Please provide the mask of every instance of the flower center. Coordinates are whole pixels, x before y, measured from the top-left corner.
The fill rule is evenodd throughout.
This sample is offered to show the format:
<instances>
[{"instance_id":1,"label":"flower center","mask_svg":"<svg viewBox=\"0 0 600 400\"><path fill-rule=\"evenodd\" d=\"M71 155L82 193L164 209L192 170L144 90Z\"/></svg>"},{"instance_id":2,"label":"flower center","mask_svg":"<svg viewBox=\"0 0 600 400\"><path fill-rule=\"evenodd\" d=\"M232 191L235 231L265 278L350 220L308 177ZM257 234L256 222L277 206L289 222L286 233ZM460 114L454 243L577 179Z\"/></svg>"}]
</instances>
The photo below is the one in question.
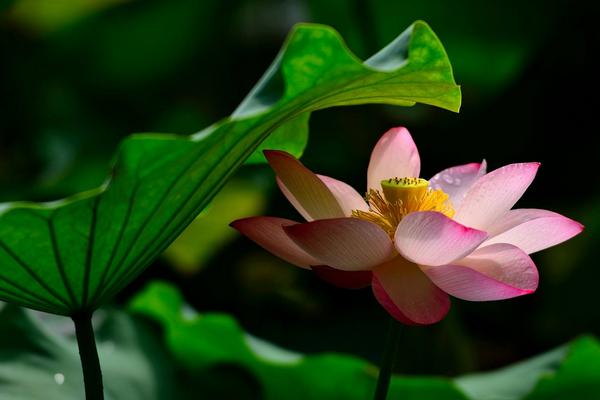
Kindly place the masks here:
<instances>
[{"instance_id":1,"label":"flower center","mask_svg":"<svg viewBox=\"0 0 600 400\"><path fill-rule=\"evenodd\" d=\"M377 190L371 189L367 192L365 199L369 205L369 211L353 210L352 216L377 224L393 238L397 226L405 215L418 211L434 211L439 212L451 218L455 213L446 193L439 189L434 190L429 187L429 182L423 178L405 177L385 179L381 183L383 193Z\"/></svg>"}]
</instances>

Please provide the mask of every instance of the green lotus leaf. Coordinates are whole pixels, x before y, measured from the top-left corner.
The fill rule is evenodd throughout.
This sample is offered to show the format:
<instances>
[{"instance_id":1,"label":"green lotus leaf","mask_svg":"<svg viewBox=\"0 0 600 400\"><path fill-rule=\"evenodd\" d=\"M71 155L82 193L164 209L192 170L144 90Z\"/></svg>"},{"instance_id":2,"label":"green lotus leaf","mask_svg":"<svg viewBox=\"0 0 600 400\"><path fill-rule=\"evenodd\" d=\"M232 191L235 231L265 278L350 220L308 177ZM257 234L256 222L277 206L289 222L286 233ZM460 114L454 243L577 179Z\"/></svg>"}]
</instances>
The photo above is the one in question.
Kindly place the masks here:
<instances>
[{"instance_id":1,"label":"green lotus leaf","mask_svg":"<svg viewBox=\"0 0 600 400\"><path fill-rule=\"evenodd\" d=\"M283 48L261 80L231 116L191 136L146 133L130 136L122 142L115 157L111 175L102 187L64 200L48 203L17 202L0 205L0 299L38 310L65 315L92 311L109 300L141 272L176 239L218 192L232 173L260 148L275 147L290 150L297 156L301 153L307 137L306 124L310 112L336 106L378 103L409 106L418 102L457 111L460 105L460 90L454 82L450 63L439 40L425 22L416 22L388 46L364 62L357 59L346 47L339 35L329 26L300 24L292 30ZM261 161L255 154L250 161Z\"/></svg>"}]
</instances>

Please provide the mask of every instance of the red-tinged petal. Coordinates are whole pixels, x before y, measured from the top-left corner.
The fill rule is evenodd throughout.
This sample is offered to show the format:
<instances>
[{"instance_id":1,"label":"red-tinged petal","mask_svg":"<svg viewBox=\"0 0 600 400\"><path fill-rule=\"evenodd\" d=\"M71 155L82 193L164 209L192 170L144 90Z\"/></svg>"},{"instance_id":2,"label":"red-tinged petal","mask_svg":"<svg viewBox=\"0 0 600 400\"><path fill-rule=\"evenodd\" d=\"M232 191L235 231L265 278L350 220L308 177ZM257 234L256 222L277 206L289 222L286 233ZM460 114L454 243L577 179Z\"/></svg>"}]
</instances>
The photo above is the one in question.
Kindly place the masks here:
<instances>
[{"instance_id":1,"label":"red-tinged petal","mask_svg":"<svg viewBox=\"0 0 600 400\"><path fill-rule=\"evenodd\" d=\"M466 193L462 202L456 210L455 220L465 225L485 230L506 213L521 197L534 179L540 164L536 163L521 163L504 166L479 178Z\"/></svg>"},{"instance_id":2,"label":"red-tinged petal","mask_svg":"<svg viewBox=\"0 0 600 400\"><path fill-rule=\"evenodd\" d=\"M411 213L404 217L397 228L394 239L396 247L399 253L409 260L417 264L434 266L448 264L455 260L463 258L477 248L487 237L487 233L482 231L464 226L438 212L425 211Z\"/></svg>"},{"instance_id":3,"label":"red-tinged petal","mask_svg":"<svg viewBox=\"0 0 600 400\"><path fill-rule=\"evenodd\" d=\"M283 193L303 217L310 221L311 220L328 218L343 217L344 213L338 202L325 183L299 161L289 154L283 151L265 150L264 154L277 176L277 181Z\"/></svg>"},{"instance_id":4,"label":"red-tinged petal","mask_svg":"<svg viewBox=\"0 0 600 400\"><path fill-rule=\"evenodd\" d=\"M322 279L331 284L338 287L348 289L360 289L371 285L372 275L371 271L343 271L326 266L311 266L312 270Z\"/></svg>"},{"instance_id":5,"label":"red-tinged petal","mask_svg":"<svg viewBox=\"0 0 600 400\"><path fill-rule=\"evenodd\" d=\"M545 249L563 242L579 234L583 229L583 225L557 213L546 210L536 209L517 209L509 211L498 221L490 227L490 238L483 244L504 243L513 244L529 254Z\"/></svg>"},{"instance_id":6,"label":"red-tinged petal","mask_svg":"<svg viewBox=\"0 0 600 400\"><path fill-rule=\"evenodd\" d=\"M377 267L373 271L373 279L372 286L374 295L380 304L396 319L403 323L411 325L426 325L435 323L444 318L450 307L450 300L447 294L432 283L416 264L409 262L401 257L397 257L392 260Z\"/></svg>"},{"instance_id":7,"label":"red-tinged petal","mask_svg":"<svg viewBox=\"0 0 600 400\"><path fill-rule=\"evenodd\" d=\"M428 181L432 189L440 189L449 195L450 201L455 208L459 206L468 190L479 177L485 175L486 171L486 162L484 159L481 163L473 163L452 167L444 170L438 173Z\"/></svg>"},{"instance_id":8,"label":"red-tinged petal","mask_svg":"<svg viewBox=\"0 0 600 400\"><path fill-rule=\"evenodd\" d=\"M403 127L398 127L388 130L379 140L372 151L368 170L368 188L371 189L381 190L380 182L385 179L397 177L418 177L420 172L420 157L416 146L408 130Z\"/></svg>"},{"instance_id":9,"label":"red-tinged petal","mask_svg":"<svg viewBox=\"0 0 600 400\"><path fill-rule=\"evenodd\" d=\"M334 196L344 213L347 217L351 216L353 210L357 210L368 211L368 206L363 197L353 188L349 185L333 178L321 175L317 175L325 184Z\"/></svg>"},{"instance_id":10,"label":"red-tinged petal","mask_svg":"<svg viewBox=\"0 0 600 400\"><path fill-rule=\"evenodd\" d=\"M534 263L527 254L515 246L507 244L494 244L477 250L467 257L450 265L431 267L421 267L423 271L436 285L447 293L458 298L471 301L486 301L507 299L531 293L535 291L538 285L538 273Z\"/></svg>"},{"instance_id":11,"label":"red-tinged petal","mask_svg":"<svg viewBox=\"0 0 600 400\"><path fill-rule=\"evenodd\" d=\"M306 252L322 262L317 265L327 265L342 270L348 271L369 270L373 267L389 259L394 252L393 244L386 233L379 226L366 221L354 218L338 218L321 220L284 227L284 230L295 243Z\"/></svg>"},{"instance_id":12,"label":"red-tinged petal","mask_svg":"<svg viewBox=\"0 0 600 400\"><path fill-rule=\"evenodd\" d=\"M263 216L242 219L234 221L230 225L244 235L255 242L268 251L290 263L309 270L312 265L322 264L295 244L281 228L298 224L297 222L281 218Z\"/></svg>"}]
</instances>

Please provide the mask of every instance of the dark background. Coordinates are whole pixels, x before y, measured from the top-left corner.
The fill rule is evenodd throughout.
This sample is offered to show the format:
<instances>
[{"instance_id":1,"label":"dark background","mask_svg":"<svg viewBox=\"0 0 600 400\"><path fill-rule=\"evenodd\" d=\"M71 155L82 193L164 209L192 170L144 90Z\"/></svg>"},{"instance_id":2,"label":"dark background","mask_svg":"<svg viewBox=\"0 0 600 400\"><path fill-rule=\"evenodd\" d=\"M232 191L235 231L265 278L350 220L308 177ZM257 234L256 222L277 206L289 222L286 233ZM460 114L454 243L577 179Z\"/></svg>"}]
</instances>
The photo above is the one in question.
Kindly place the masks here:
<instances>
[{"instance_id":1,"label":"dark background","mask_svg":"<svg viewBox=\"0 0 600 400\"><path fill-rule=\"evenodd\" d=\"M366 183L366 169L371 148L382 133L392 126L405 125L412 133L420 151L425 178L448 166L487 159L491 170L511 162L542 161L538 177L518 206L550 209L579 220L587 227L583 234L568 243L534 256L542 277L537 294L503 302L473 303L455 301L447 319L429 328L406 328L398 372L455 374L500 366L554 347L584 333L600 334L597 286L600 281L600 194L597 163L600 148L594 140L597 128L594 106L598 84L598 67L590 61L598 52L597 10L582 3L509 0L495 3L472 0L452 1L307 1L77 0L68 1L0 0L0 201L57 199L102 183L117 145L125 135L135 132L193 133L230 114L272 61L292 24L301 21L326 23L338 29L356 55L365 58L385 45L418 18L428 22L444 42L463 93L463 106L459 114L419 105L412 108L381 106L344 107L315 113L311 120L311 138L302 161L314 171L342 179L362 191ZM239 237L214 244L211 256L183 273L164 258L157 261L117 299L121 304L151 279L158 278L178 283L188 302L201 311L218 310L232 313L248 331L285 347L305 352L336 351L352 353L378 361L387 318L368 290L352 291L333 288L309 273L286 264ZM262 213L295 219L299 217L272 184L272 173L266 166L243 168L236 181L267 182L268 205ZM197 246L204 246L206 232L197 236Z\"/></svg>"}]
</instances>

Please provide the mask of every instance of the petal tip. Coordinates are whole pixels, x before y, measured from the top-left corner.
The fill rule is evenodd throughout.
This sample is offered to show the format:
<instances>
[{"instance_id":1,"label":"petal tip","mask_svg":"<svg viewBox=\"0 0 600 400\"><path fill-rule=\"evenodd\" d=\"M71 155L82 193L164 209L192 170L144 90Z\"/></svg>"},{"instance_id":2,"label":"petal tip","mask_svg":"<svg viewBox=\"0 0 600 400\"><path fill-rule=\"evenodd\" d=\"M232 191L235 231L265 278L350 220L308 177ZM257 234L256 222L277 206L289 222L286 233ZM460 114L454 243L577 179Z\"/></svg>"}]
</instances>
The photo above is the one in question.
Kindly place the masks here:
<instances>
[{"instance_id":1,"label":"petal tip","mask_svg":"<svg viewBox=\"0 0 600 400\"><path fill-rule=\"evenodd\" d=\"M380 141L385 142L392 139L400 137L413 143L414 143L412 136L407 128L403 126L397 126L390 129L383 134Z\"/></svg>"},{"instance_id":2,"label":"petal tip","mask_svg":"<svg viewBox=\"0 0 600 400\"><path fill-rule=\"evenodd\" d=\"M408 130L405 126L397 126L390 129L390 131L392 131L397 134L410 134Z\"/></svg>"},{"instance_id":3,"label":"petal tip","mask_svg":"<svg viewBox=\"0 0 600 400\"><path fill-rule=\"evenodd\" d=\"M242 228L241 227L250 217L247 218L243 218L235 220L229 223L228 226L232 228L237 230L237 231L241 232Z\"/></svg>"},{"instance_id":4,"label":"petal tip","mask_svg":"<svg viewBox=\"0 0 600 400\"><path fill-rule=\"evenodd\" d=\"M571 238L579 234L585 230L585 226L581 223L568 217L562 216L567 221L570 226L571 232L572 233Z\"/></svg>"},{"instance_id":5,"label":"petal tip","mask_svg":"<svg viewBox=\"0 0 600 400\"><path fill-rule=\"evenodd\" d=\"M564 218L569 221L568 222L570 226L571 224L571 235L567 240L576 236L583 232L585 230L585 226L581 223L577 221L567 217L561 216Z\"/></svg>"},{"instance_id":6,"label":"petal tip","mask_svg":"<svg viewBox=\"0 0 600 400\"><path fill-rule=\"evenodd\" d=\"M283 231L289 236L289 233L292 233L293 235L294 228L299 229L297 228L299 224L297 225L282 226Z\"/></svg>"},{"instance_id":7,"label":"petal tip","mask_svg":"<svg viewBox=\"0 0 600 400\"><path fill-rule=\"evenodd\" d=\"M534 161L536 162L528 162L524 163L524 165L531 168L535 170L538 170L542 164L541 165L541 162Z\"/></svg>"},{"instance_id":8,"label":"petal tip","mask_svg":"<svg viewBox=\"0 0 600 400\"><path fill-rule=\"evenodd\" d=\"M279 156L286 156L290 157L292 156L288 153L284 151L278 150L269 149L265 149L264 151L263 149L263 154L268 161L271 162L271 158L272 159Z\"/></svg>"}]
</instances>

